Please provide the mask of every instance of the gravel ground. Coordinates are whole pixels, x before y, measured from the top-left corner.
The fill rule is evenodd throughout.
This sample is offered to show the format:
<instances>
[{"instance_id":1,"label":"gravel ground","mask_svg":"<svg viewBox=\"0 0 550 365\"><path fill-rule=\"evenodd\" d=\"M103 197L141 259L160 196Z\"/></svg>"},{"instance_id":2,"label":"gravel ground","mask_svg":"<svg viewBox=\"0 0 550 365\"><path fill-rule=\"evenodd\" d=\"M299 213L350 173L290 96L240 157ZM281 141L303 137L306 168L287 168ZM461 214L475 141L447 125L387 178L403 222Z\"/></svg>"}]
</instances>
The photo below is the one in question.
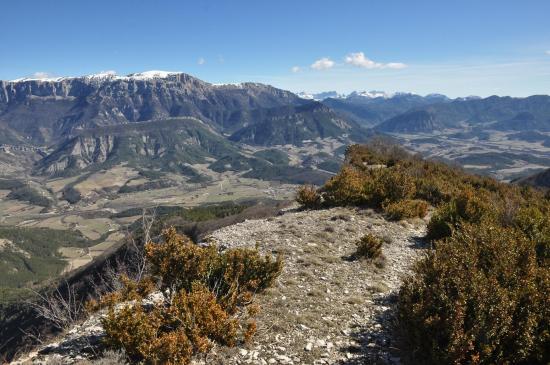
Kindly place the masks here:
<instances>
[{"instance_id":1,"label":"gravel ground","mask_svg":"<svg viewBox=\"0 0 550 365\"><path fill-rule=\"evenodd\" d=\"M425 234L426 221L422 220L406 222L389 222L371 210L343 208L334 208L320 211L289 211L279 216L267 219L248 221L221 229L212 234L211 239L220 245L228 247L257 245L263 253L283 254L285 262L285 267L276 287L256 297L263 310L258 318L259 333L250 345L239 349L217 348L201 362L227 364L291 364L295 363L312 364L400 364L396 343L392 340L390 324L392 319L392 300L410 266L423 252L421 239ZM366 233L372 233L384 239L383 252L386 261L383 267L365 261L352 259L358 239Z\"/></svg>"}]
</instances>

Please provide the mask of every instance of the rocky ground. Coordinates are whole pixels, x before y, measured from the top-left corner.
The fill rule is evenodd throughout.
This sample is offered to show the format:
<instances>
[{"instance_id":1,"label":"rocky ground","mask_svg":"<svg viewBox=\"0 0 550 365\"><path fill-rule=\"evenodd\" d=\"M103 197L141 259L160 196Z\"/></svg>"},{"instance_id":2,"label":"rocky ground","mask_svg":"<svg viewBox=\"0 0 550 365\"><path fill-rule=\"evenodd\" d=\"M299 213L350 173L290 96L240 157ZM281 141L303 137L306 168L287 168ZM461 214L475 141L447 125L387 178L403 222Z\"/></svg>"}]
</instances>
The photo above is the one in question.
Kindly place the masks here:
<instances>
[{"instance_id":1,"label":"rocky ground","mask_svg":"<svg viewBox=\"0 0 550 365\"><path fill-rule=\"evenodd\" d=\"M400 364L398 345L391 334L393 303L402 278L416 259L423 254L424 248L421 238L425 233L426 222L422 220L389 222L373 211L349 208L334 208L320 211L303 211L289 210L278 216L259 220L252 220L220 229L212 234L211 240L226 247L257 245L263 253L282 254L285 261L285 268L275 287L256 297L262 309L257 319L258 333L250 344L234 348L215 347L209 354L195 360L198 364ZM39 363L49 358L61 359L63 363L72 363L87 350L93 352L94 344L103 335L98 318L90 318L86 323L74 328L62 340L44 347L26 358L27 363ZM369 232L383 238L384 262L371 263L367 261L354 259L355 245L359 238Z\"/></svg>"}]
</instances>

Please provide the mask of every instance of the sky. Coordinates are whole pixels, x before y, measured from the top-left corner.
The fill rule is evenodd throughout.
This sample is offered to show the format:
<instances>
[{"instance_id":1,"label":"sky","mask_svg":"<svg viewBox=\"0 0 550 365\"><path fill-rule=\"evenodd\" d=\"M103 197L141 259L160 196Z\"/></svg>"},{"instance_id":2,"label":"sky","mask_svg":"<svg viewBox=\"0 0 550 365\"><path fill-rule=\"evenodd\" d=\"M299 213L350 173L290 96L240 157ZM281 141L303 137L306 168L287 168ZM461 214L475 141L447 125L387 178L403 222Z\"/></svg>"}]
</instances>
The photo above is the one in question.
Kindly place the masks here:
<instances>
[{"instance_id":1,"label":"sky","mask_svg":"<svg viewBox=\"0 0 550 365\"><path fill-rule=\"evenodd\" d=\"M262 82L293 91L319 92L333 90L344 93L356 90L383 90L389 92L442 93L453 97L473 95L501 95L524 96L535 94L550 94L550 0L388 0L382 1L360 0L349 1L307 0L139 0L16 0L0 0L0 79L7 80L32 76L76 76L114 70L120 75L150 70L182 71L212 83L227 83L249 81Z\"/></svg>"}]
</instances>

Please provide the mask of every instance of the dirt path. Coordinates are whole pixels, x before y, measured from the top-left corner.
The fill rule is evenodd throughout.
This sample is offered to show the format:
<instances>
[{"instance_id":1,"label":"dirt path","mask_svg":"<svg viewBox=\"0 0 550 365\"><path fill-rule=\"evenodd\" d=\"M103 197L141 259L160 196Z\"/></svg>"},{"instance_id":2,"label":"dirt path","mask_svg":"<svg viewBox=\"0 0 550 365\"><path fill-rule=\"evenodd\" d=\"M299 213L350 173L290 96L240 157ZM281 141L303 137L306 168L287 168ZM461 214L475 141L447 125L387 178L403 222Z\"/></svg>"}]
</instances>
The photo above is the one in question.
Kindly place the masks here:
<instances>
[{"instance_id":1,"label":"dirt path","mask_svg":"<svg viewBox=\"0 0 550 365\"><path fill-rule=\"evenodd\" d=\"M252 344L245 348L237 349L217 349L205 359L205 363L235 364L239 363L262 364L351 364L376 363L385 364L400 363L388 329L392 314L391 301L409 267L423 252L420 238L425 234L426 221L392 223L370 210L336 208L327 210L303 212L291 212L269 219L248 221L216 231L211 237L219 244L229 247L241 245L253 246L258 244L262 251L283 254L285 259L285 268L276 287L258 298L263 310L258 319L259 331ZM385 266L381 268L367 262L351 259L357 240L369 231L384 239L383 252L386 258Z\"/></svg>"}]
</instances>

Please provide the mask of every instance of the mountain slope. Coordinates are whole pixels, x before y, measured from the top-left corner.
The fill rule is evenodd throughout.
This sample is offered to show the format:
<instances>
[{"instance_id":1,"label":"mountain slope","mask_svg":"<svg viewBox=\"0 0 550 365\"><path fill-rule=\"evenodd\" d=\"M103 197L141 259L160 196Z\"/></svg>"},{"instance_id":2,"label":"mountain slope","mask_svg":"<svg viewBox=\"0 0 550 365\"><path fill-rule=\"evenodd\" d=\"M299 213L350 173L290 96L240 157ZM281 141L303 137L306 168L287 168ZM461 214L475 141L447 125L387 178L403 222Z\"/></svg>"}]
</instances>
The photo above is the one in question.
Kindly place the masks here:
<instances>
[{"instance_id":1,"label":"mountain slope","mask_svg":"<svg viewBox=\"0 0 550 365\"><path fill-rule=\"evenodd\" d=\"M548 169L543 171L527 177L519 179L513 182L520 185L524 185L536 187L544 189L550 189L550 169Z\"/></svg>"},{"instance_id":2,"label":"mountain slope","mask_svg":"<svg viewBox=\"0 0 550 365\"><path fill-rule=\"evenodd\" d=\"M244 143L260 145L281 145L288 144L301 145L304 140L314 140L318 138L335 138L345 136L360 140L366 136L366 132L362 130L357 124L340 117L327 107L317 102L312 102L303 106L278 108L253 113L249 118L258 122L246 126L231 135L230 140Z\"/></svg>"},{"instance_id":3,"label":"mountain slope","mask_svg":"<svg viewBox=\"0 0 550 365\"><path fill-rule=\"evenodd\" d=\"M326 98L323 103L343 115L353 119L359 123L368 126L372 126L412 109L436 103L450 101L445 95L434 94L423 96L406 93L399 93L392 95L388 95L378 92L360 93L354 92L344 98Z\"/></svg>"},{"instance_id":4,"label":"mountain slope","mask_svg":"<svg viewBox=\"0 0 550 365\"><path fill-rule=\"evenodd\" d=\"M545 131L550 130L550 96L537 95L524 98L518 98L493 96L482 99L456 99L450 102L437 103L418 108L414 108L398 116L399 124L395 125L395 120L388 120L378 126L379 130L395 132L414 131L420 119L425 119L423 131L427 132L449 128L463 128L464 126L481 127L485 129L490 129L516 131L529 131L536 130Z\"/></svg>"},{"instance_id":5,"label":"mountain slope","mask_svg":"<svg viewBox=\"0 0 550 365\"><path fill-rule=\"evenodd\" d=\"M276 288L265 293L257 294L254 299L262 308L257 319L258 327L263 329L253 337L249 346L238 343L236 350L214 344L215 348L208 354L207 363L231 364L250 363L312 364L324 362L330 364L394 363L393 339L390 331L393 311L392 299L399 287L402 275L408 273L412 264L426 251L417 238L424 235L426 223L421 221L406 225L386 221L382 215L371 210L348 208L333 208L324 210L302 211L282 211L276 216L264 219L255 218L221 228L209 235L209 242L229 248L256 246L262 252L278 252L283 256L285 265ZM102 344L99 340L105 333L100 321L104 313L100 312L73 327L56 341L40 345L36 351L20 358L13 364L38 363L54 359L68 364L78 355L85 356L85 347L101 354ZM355 253L357 240L367 233L385 236L386 240L383 249L387 259L383 267L375 269L364 261L348 259Z\"/></svg>"},{"instance_id":6,"label":"mountain slope","mask_svg":"<svg viewBox=\"0 0 550 365\"><path fill-rule=\"evenodd\" d=\"M0 82L0 144L40 148L44 157L34 165L33 171L37 174L70 174L81 170L103 168L126 162L130 165L178 172L182 164L190 164L212 162L216 170L224 170L228 160L231 166L240 166L239 171L248 170L261 159L248 157L241 144L272 145L303 145L304 141L335 137L341 143L364 140L367 134L358 125L344 117L338 116L329 108L317 102L303 99L288 91L257 83L228 84L218 85L205 82L184 73L153 71L125 76L117 76L109 73L71 78L59 78L43 80L27 79ZM24 170L30 169L28 158L20 163ZM9 159L10 169L18 164ZM264 160L262 167L271 165Z\"/></svg>"},{"instance_id":7,"label":"mountain slope","mask_svg":"<svg viewBox=\"0 0 550 365\"><path fill-rule=\"evenodd\" d=\"M178 171L183 168L183 164L205 163L207 158L217 158L230 155L239 155L239 150L223 137L212 131L203 123L193 118L174 118L159 121L135 123L115 126L100 127L93 129L80 131L77 135L68 139L62 143L50 154L38 162L36 166L36 173L44 174L68 173L72 171L85 169L89 167L98 168L106 168L124 162L134 166L153 168L161 168L165 170Z\"/></svg>"},{"instance_id":8,"label":"mountain slope","mask_svg":"<svg viewBox=\"0 0 550 365\"><path fill-rule=\"evenodd\" d=\"M442 128L443 124L437 121L432 113L424 110L417 110L404 113L388 120L376 126L375 129L382 132L414 133L423 132L429 132Z\"/></svg>"}]
</instances>

